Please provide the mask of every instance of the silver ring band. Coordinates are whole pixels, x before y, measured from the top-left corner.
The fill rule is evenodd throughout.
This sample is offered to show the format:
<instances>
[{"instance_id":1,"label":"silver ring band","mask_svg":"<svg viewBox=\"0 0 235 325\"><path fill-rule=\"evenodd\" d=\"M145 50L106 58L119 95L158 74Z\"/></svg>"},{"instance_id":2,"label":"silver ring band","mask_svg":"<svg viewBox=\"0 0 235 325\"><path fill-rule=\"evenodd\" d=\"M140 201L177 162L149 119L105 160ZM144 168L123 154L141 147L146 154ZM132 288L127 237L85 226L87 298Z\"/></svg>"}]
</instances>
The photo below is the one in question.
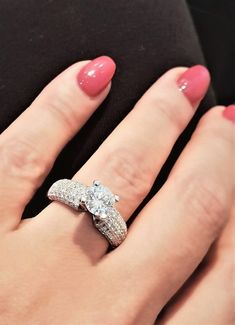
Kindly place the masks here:
<instances>
[{"instance_id":1,"label":"silver ring band","mask_svg":"<svg viewBox=\"0 0 235 325\"><path fill-rule=\"evenodd\" d=\"M117 247L123 242L127 235L127 227L125 222L121 215L114 207L114 203L120 200L118 196L113 194L108 188L103 186L99 181L94 181L92 186L87 186L75 180L62 179L55 182L50 188L47 195L49 199L61 202L69 206L78 211L88 211L92 216L94 225L98 230L109 242L113 247Z\"/></svg>"}]
</instances>

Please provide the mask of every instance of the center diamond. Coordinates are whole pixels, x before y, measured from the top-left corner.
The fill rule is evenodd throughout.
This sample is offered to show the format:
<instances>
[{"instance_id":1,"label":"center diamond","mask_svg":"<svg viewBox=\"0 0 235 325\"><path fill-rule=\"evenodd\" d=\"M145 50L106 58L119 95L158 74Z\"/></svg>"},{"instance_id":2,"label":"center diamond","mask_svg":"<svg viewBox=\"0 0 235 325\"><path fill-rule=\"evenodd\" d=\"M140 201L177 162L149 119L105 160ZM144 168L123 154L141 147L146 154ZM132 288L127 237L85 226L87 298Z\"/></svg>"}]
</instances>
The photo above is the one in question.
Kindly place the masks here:
<instances>
[{"instance_id":1,"label":"center diamond","mask_svg":"<svg viewBox=\"0 0 235 325\"><path fill-rule=\"evenodd\" d=\"M97 181L95 181L93 185L88 189L88 196L93 200L98 200L103 202L105 206L113 206L113 205L115 202L115 195L107 188L101 184Z\"/></svg>"},{"instance_id":2,"label":"center diamond","mask_svg":"<svg viewBox=\"0 0 235 325\"><path fill-rule=\"evenodd\" d=\"M100 216L101 218L105 218L106 216L106 212L107 208L103 203L102 201L96 200L90 200L88 199L86 203L86 206L89 212L96 216Z\"/></svg>"},{"instance_id":3,"label":"center diamond","mask_svg":"<svg viewBox=\"0 0 235 325\"><path fill-rule=\"evenodd\" d=\"M112 207L114 204L116 200L116 196L107 188L97 181L95 181L92 186L90 186L87 190L86 206L89 212L96 216L100 216L101 218L105 218L106 216L106 212L108 207Z\"/></svg>"}]
</instances>

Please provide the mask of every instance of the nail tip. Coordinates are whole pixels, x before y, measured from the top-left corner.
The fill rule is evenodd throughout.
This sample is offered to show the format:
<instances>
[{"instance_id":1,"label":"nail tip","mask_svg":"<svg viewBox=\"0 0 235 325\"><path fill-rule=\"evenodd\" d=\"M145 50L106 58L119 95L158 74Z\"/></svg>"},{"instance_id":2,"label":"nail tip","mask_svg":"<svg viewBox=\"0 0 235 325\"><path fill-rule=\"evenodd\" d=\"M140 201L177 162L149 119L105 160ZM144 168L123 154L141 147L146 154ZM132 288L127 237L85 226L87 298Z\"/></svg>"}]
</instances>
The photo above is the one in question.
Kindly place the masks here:
<instances>
[{"instance_id":1,"label":"nail tip","mask_svg":"<svg viewBox=\"0 0 235 325\"><path fill-rule=\"evenodd\" d=\"M223 116L227 119L233 122L234 124L235 122L235 105L233 104L232 104L228 105L228 106L224 108L223 112Z\"/></svg>"},{"instance_id":2,"label":"nail tip","mask_svg":"<svg viewBox=\"0 0 235 325\"><path fill-rule=\"evenodd\" d=\"M77 80L80 87L88 96L95 97L105 89L108 85L113 77L116 69L116 65L113 59L108 56L104 55L98 57L91 61L81 69L77 76Z\"/></svg>"},{"instance_id":3,"label":"nail tip","mask_svg":"<svg viewBox=\"0 0 235 325\"><path fill-rule=\"evenodd\" d=\"M178 80L178 85L181 90L186 96L190 101L193 106L197 106L197 105L205 95L210 83L210 74L208 70L205 66L199 64L193 66L189 68L182 74Z\"/></svg>"},{"instance_id":4,"label":"nail tip","mask_svg":"<svg viewBox=\"0 0 235 325\"><path fill-rule=\"evenodd\" d=\"M102 60L107 61L105 62L111 64L116 67L116 64L113 58L107 55L102 55L98 57L93 60L93 61L96 60Z\"/></svg>"},{"instance_id":5,"label":"nail tip","mask_svg":"<svg viewBox=\"0 0 235 325\"><path fill-rule=\"evenodd\" d=\"M197 73L206 80L206 79L210 80L211 78L210 73L207 67L203 65L199 64L192 67L193 68L198 71L197 72Z\"/></svg>"}]
</instances>

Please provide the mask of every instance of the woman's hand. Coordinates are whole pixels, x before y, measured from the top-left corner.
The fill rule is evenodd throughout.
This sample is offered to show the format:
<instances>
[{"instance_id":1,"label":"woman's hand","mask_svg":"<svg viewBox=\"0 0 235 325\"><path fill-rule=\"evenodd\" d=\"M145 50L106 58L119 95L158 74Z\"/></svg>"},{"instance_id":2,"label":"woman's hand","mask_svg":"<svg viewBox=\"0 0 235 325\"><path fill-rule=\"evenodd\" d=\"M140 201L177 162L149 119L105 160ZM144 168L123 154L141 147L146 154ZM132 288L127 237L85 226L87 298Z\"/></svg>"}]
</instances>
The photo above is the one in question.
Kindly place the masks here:
<instances>
[{"instance_id":1,"label":"woman's hand","mask_svg":"<svg viewBox=\"0 0 235 325\"><path fill-rule=\"evenodd\" d=\"M113 61L104 56L89 63L86 61L73 65L49 84L32 104L0 137L0 174L1 178L0 195L1 236L0 295L0 324L151 324L163 307L192 273L201 261L227 221L234 193L235 178L232 177L234 152L234 107L225 108L220 106L214 108L204 116L192 138L181 156L164 186L139 214L130 228L127 238L120 247L107 254L107 242L94 227L89 214L77 212L58 202L53 202L37 216L28 221L21 221L22 212L35 191L42 183L61 149L83 125L109 92L111 78L115 69ZM174 68L161 77L144 95L129 114L74 177L88 185L97 178L122 198L116 207L127 221L149 192L173 145L192 117L209 84L209 75L206 69L200 66L190 68Z\"/></svg>"}]
</instances>

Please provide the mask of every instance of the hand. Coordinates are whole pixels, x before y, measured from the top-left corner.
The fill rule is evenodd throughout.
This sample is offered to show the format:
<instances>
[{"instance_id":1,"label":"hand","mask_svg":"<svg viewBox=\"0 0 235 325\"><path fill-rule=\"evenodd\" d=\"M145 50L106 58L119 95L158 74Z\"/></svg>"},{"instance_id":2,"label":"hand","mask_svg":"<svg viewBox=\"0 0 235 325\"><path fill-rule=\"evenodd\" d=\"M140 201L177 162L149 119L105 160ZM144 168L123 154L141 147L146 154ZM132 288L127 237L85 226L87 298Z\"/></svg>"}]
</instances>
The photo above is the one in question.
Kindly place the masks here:
<instances>
[{"instance_id":1,"label":"hand","mask_svg":"<svg viewBox=\"0 0 235 325\"><path fill-rule=\"evenodd\" d=\"M115 250L107 254L107 242L94 227L89 214L77 212L59 202L53 202L37 216L27 221L21 221L22 212L35 191L42 183L61 149L83 125L109 92L115 65L108 57L101 57L91 62L85 61L73 65L49 84L32 104L0 137L0 174L1 178L0 195L1 236L0 293L1 308L0 324L151 324L163 307L192 273L201 261L227 221L234 192L234 178L230 177L233 167L234 107L215 107L205 115L165 184L155 197L144 207L131 226L126 240ZM88 185L97 178L122 198L116 207L127 221L148 193L155 179L178 137L190 120L209 84L209 75L206 69L200 66L190 68L174 68L161 77L142 97L131 112L113 132L74 177Z\"/></svg>"}]
</instances>

